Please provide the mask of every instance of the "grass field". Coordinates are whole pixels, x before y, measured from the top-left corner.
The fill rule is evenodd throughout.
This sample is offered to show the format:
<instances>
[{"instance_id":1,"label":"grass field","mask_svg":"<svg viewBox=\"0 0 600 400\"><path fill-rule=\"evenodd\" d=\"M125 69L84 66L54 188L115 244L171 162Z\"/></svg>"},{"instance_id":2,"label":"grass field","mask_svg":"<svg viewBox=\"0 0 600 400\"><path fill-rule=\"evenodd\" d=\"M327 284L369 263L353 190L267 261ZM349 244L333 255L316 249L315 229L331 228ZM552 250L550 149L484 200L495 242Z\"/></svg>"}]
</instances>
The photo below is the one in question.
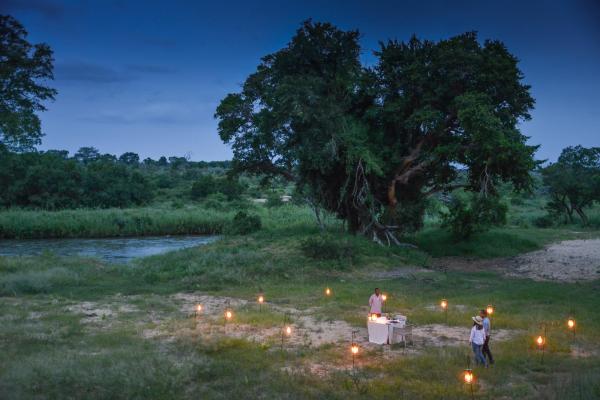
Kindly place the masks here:
<instances>
[{"instance_id":1,"label":"grass field","mask_svg":"<svg viewBox=\"0 0 600 400\"><path fill-rule=\"evenodd\" d=\"M459 378L471 353L467 343L449 343L443 346L416 345L408 351L365 346L358 355L355 370L348 351L351 330L365 326L365 304L374 286L379 286L390 295L387 309L401 312L419 326L446 326L446 316L436 307L441 298L447 298L451 304L447 317L448 328L469 328L470 317L486 304L495 304L494 329L512 333L507 340L492 342L497 362L491 369L475 368L474 397L484 399L508 398L591 399L600 397L600 333L599 280L586 283L552 283L505 277L493 271L430 271L431 256L453 255L479 257L514 255L556 240L582 236L569 230L546 230L509 227L491 231L466 243L455 244L440 230L432 227L411 238L421 249L383 248L365 239L344 234L338 224L331 221L323 242L347 250L337 259L311 257L303 250L309 238L321 237L308 210L291 207L256 210L263 217L263 230L248 236L227 236L209 245L147 258L130 265L109 265L94 259L61 258L48 254L40 257L0 258L0 398L68 398L107 399L235 398L338 399L358 398L411 399L466 399L471 395ZM316 321L336 320L349 326L344 343L315 346L297 344L280 347L279 339L256 341L254 336L279 330L286 307L300 311ZM222 299L248 300L248 304L231 303L236 318L227 327L218 314L199 321L190 315L195 295ZM542 330L546 325L548 340L543 362L532 341ZM264 292L269 304L260 313L254 302L257 292ZM567 316L576 317L578 329L575 337L564 327ZM330 298L322 295L326 285L334 291ZM292 321L300 331L300 320Z\"/></svg>"}]
</instances>

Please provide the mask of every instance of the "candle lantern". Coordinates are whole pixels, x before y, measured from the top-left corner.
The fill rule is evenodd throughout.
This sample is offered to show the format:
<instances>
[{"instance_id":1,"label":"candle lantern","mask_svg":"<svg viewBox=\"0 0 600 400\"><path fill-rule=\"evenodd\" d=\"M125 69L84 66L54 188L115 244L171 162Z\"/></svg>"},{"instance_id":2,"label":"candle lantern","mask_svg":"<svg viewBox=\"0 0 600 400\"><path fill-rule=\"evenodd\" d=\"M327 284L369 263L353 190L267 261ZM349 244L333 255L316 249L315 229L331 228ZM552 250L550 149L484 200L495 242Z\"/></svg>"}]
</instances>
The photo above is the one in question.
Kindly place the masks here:
<instances>
[{"instance_id":1,"label":"candle lantern","mask_svg":"<svg viewBox=\"0 0 600 400\"><path fill-rule=\"evenodd\" d=\"M290 336L292 334L292 330L291 326L287 326L285 331L287 336Z\"/></svg>"},{"instance_id":2,"label":"candle lantern","mask_svg":"<svg viewBox=\"0 0 600 400\"><path fill-rule=\"evenodd\" d=\"M383 294L381 295L383 304L382 305L383 310L382 308L382 310L385 314L385 303L387 299L387 295L385 294Z\"/></svg>"},{"instance_id":3,"label":"candle lantern","mask_svg":"<svg viewBox=\"0 0 600 400\"><path fill-rule=\"evenodd\" d=\"M544 361L544 357L545 349L546 339L544 336L540 335L536 337L535 342L540 350L541 350L541 363L545 362Z\"/></svg>"},{"instance_id":4,"label":"candle lantern","mask_svg":"<svg viewBox=\"0 0 600 400\"><path fill-rule=\"evenodd\" d=\"M355 341L355 333L358 331L352 331L351 345L350 350L352 357L352 365L353 371L355 368L355 358L356 356L359 352L359 347L357 343Z\"/></svg>"},{"instance_id":5,"label":"candle lantern","mask_svg":"<svg viewBox=\"0 0 600 400\"><path fill-rule=\"evenodd\" d=\"M448 322L448 303L447 299L442 299L440 303L440 305L443 310L445 314L445 319L446 325Z\"/></svg>"},{"instance_id":6,"label":"candle lantern","mask_svg":"<svg viewBox=\"0 0 600 400\"><path fill-rule=\"evenodd\" d=\"M374 312L373 314L371 314L369 318L370 318L371 321L376 321L378 317L377 316Z\"/></svg>"},{"instance_id":7,"label":"candle lantern","mask_svg":"<svg viewBox=\"0 0 600 400\"><path fill-rule=\"evenodd\" d=\"M494 312L494 307L492 305L488 305L486 309L486 311L488 315L492 315Z\"/></svg>"},{"instance_id":8,"label":"candle lantern","mask_svg":"<svg viewBox=\"0 0 600 400\"><path fill-rule=\"evenodd\" d=\"M475 377L471 369L469 368L464 370L463 378L465 383L469 385L470 387L471 396L472 400L474 398L473 385L473 384Z\"/></svg>"},{"instance_id":9,"label":"candle lantern","mask_svg":"<svg viewBox=\"0 0 600 400\"><path fill-rule=\"evenodd\" d=\"M571 318L569 318L567 322L568 328L572 330L575 328L575 320Z\"/></svg>"},{"instance_id":10,"label":"candle lantern","mask_svg":"<svg viewBox=\"0 0 600 400\"><path fill-rule=\"evenodd\" d=\"M229 321L233 318L233 314L231 310L227 310L225 313L225 318L228 322Z\"/></svg>"},{"instance_id":11,"label":"candle lantern","mask_svg":"<svg viewBox=\"0 0 600 400\"><path fill-rule=\"evenodd\" d=\"M326 296L330 296L332 292L330 288L328 286L325 290L325 294Z\"/></svg>"},{"instance_id":12,"label":"candle lantern","mask_svg":"<svg viewBox=\"0 0 600 400\"><path fill-rule=\"evenodd\" d=\"M263 311L262 310L262 305L265 301L264 293L263 295L262 293L258 295L257 301L259 305L259 312Z\"/></svg>"},{"instance_id":13,"label":"candle lantern","mask_svg":"<svg viewBox=\"0 0 600 400\"><path fill-rule=\"evenodd\" d=\"M203 310L203 308L201 304L197 304L196 308L195 309L195 314L197 318L201 313Z\"/></svg>"}]
</instances>

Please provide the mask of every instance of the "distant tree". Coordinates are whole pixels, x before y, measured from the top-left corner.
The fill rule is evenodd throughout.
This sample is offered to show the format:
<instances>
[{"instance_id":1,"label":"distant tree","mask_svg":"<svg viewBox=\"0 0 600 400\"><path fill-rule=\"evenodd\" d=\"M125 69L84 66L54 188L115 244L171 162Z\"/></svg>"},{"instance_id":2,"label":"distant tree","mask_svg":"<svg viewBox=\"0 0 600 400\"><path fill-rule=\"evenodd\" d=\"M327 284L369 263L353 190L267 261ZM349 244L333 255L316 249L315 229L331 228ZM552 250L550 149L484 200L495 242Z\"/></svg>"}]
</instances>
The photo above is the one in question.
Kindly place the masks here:
<instances>
[{"instance_id":1,"label":"distant tree","mask_svg":"<svg viewBox=\"0 0 600 400\"><path fill-rule=\"evenodd\" d=\"M216 180L213 175L207 174L203 175L192 184L191 193L191 197L197 200L202 199L206 197L211 194L216 193L217 189Z\"/></svg>"},{"instance_id":2,"label":"distant tree","mask_svg":"<svg viewBox=\"0 0 600 400\"><path fill-rule=\"evenodd\" d=\"M144 204L152 198L152 187L149 181L136 170L132 170L121 164L104 159L87 163L82 185L82 200L85 206L90 207L123 207Z\"/></svg>"},{"instance_id":3,"label":"distant tree","mask_svg":"<svg viewBox=\"0 0 600 400\"><path fill-rule=\"evenodd\" d=\"M235 200L240 198L246 188L237 178L230 177L228 178L222 178L218 180L218 184L217 191L225 195L228 200Z\"/></svg>"},{"instance_id":4,"label":"distant tree","mask_svg":"<svg viewBox=\"0 0 600 400\"><path fill-rule=\"evenodd\" d=\"M187 165L188 161L185 157L179 157L173 156L168 159L172 169L178 169Z\"/></svg>"},{"instance_id":5,"label":"distant tree","mask_svg":"<svg viewBox=\"0 0 600 400\"><path fill-rule=\"evenodd\" d=\"M119 158L119 162L120 162L129 166L135 166L139 165L140 158L138 154L131 152L127 152L122 154Z\"/></svg>"},{"instance_id":6,"label":"distant tree","mask_svg":"<svg viewBox=\"0 0 600 400\"><path fill-rule=\"evenodd\" d=\"M0 15L0 145L16 151L30 150L41 142L42 133L40 120L35 112L46 111L42 101L54 99L58 91L45 85L45 81L53 79L53 64L52 51L47 44L32 44L27 41L27 33L23 26L11 16Z\"/></svg>"},{"instance_id":7,"label":"distant tree","mask_svg":"<svg viewBox=\"0 0 600 400\"><path fill-rule=\"evenodd\" d=\"M453 190L459 170L465 170L464 190L495 196L499 182L510 182L518 189L528 189L531 184L530 172L536 164L532 156L538 147L526 145L527 138L518 129L518 122L529 118L534 103L514 56L498 41L479 42L475 33L467 33L439 42L423 41L413 37L407 42L390 41L382 44L376 55L379 61L374 68L363 68L360 61L359 32L342 31L327 23L303 23L286 48L264 57L256 71L247 78L240 93L228 94L216 109L220 138L233 147L233 171L252 173L268 177L281 176L309 189L304 191L325 209L346 220L349 231L364 234L379 242L398 242L396 233L421 227L427 197L434 193Z\"/></svg>"},{"instance_id":8,"label":"distant tree","mask_svg":"<svg viewBox=\"0 0 600 400\"><path fill-rule=\"evenodd\" d=\"M577 213L584 225L588 225L588 219L584 210L595 202L600 200L600 147L585 148L581 146L565 148L556 162L542 169L543 182L549 188L551 200L546 206L551 213L567 215L569 222L573 222L573 212Z\"/></svg>"},{"instance_id":9,"label":"distant tree","mask_svg":"<svg viewBox=\"0 0 600 400\"><path fill-rule=\"evenodd\" d=\"M97 148L91 147L81 147L74 155L74 159L84 164L98 160L101 156Z\"/></svg>"},{"instance_id":10,"label":"distant tree","mask_svg":"<svg viewBox=\"0 0 600 400\"><path fill-rule=\"evenodd\" d=\"M159 166L163 167L168 165L168 161L166 157L165 156L161 156L157 162Z\"/></svg>"},{"instance_id":11,"label":"distant tree","mask_svg":"<svg viewBox=\"0 0 600 400\"><path fill-rule=\"evenodd\" d=\"M153 166L157 165L157 161L153 160L153 159L148 157L143 160L143 164L146 166Z\"/></svg>"},{"instance_id":12,"label":"distant tree","mask_svg":"<svg viewBox=\"0 0 600 400\"><path fill-rule=\"evenodd\" d=\"M73 208L81 205L81 193L82 171L80 166L75 160L66 158L61 152L49 152L43 153L31 152L19 154L6 152L0 156L0 206L5 207L17 206L50 209Z\"/></svg>"}]
</instances>

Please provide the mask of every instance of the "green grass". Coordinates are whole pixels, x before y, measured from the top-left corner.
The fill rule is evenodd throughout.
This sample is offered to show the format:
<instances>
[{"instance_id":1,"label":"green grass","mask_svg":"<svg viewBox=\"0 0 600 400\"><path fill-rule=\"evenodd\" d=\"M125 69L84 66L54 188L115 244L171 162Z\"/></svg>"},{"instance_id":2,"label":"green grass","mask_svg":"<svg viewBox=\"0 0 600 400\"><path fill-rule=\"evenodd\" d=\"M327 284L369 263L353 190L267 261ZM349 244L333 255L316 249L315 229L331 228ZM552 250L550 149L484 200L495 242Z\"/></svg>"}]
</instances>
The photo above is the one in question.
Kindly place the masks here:
<instances>
[{"instance_id":1,"label":"green grass","mask_svg":"<svg viewBox=\"0 0 600 400\"><path fill-rule=\"evenodd\" d=\"M322 260L303 252L301 243L320 234L308 209L289 207L256 210L263 220L264 229L249 236L228 236L208 245L146 258L129 265L110 265L94 259L56 257L49 253L38 257L0 257L0 399L68 398L107 399L237 398L334 399L380 398L385 399L466 399L470 394L459 378L471 351L467 346L428 348L417 354L398 355L385 360L382 348L360 353L357 371L348 370L351 361L344 346L298 347L281 352L278 345L222 337L208 338L194 332L171 340L143 338L141 331L154 327L158 317L166 330L191 329L195 323L172 300L173 293L205 293L246 299L252 303L235 309L236 322L264 329L281 325L284 314L267 306L259 313L254 301L261 290L270 304L311 311L315 318L344 320L355 326L364 326L367 298L376 285L389 294L388 309L403 312L414 324L445 324L445 315L436 308L441 297L449 300L448 325L468 327L471 316L490 302L495 305L494 328L518 330L513 340L492 343L498 364L490 370L476 369L475 397L481 399L512 398L591 399L600 397L600 309L598 302L600 280L581 284L542 282L504 277L493 272L423 271L392 279L375 279L374 272L401 270L407 266L429 266L431 256L465 255L479 257L506 256L537 248L553 241L582 236L563 229L496 228L465 243L454 244L444 232L432 226L413 238L421 250L379 246L364 238L345 235L336 221L329 221L327 239L344 243L352 252L352 258ZM89 301L117 307L128 305L133 310L95 325L81 323L81 316L68 311L71 306ZM542 365L531 338L540 332L543 323L548 328L548 350ZM576 317L579 331L574 339L564 327L568 315ZM574 358L568 351L573 342L590 353L588 357ZM323 376L308 372L308 365L328 365L329 373ZM325 286L333 288L333 297L322 296Z\"/></svg>"},{"instance_id":2,"label":"green grass","mask_svg":"<svg viewBox=\"0 0 600 400\"><path fill-rule=\"evenodd\" d=\"M476 234L467 240L456 241L449 232L437 227L431 227L421 231L409 239L422 250L434 257L455 256L467 256L479 258L490 258L514 256L526 252L537 250L550 243L564 240L583 239L597 236L597 232L591 231L577 232L567 229L548 229L511 227L493 228L488 231Z\"/></svg>"},{"instance_id":3,"label":"green grass","mask_svg":"<svg viewBox=\"0 0 600 400\"><path fill-rule=\"evenodd\" d=\"M221 233L225 224L232 218L233 212L219 212L214 210L192 207L177 209L152 207L148 208L91 210L87 209L56 211L44 211L10 210L0 212L0 239L19 238L92 238L126 236L172 235L193 234L208 234Z\"/></svg>"}]
</instances>

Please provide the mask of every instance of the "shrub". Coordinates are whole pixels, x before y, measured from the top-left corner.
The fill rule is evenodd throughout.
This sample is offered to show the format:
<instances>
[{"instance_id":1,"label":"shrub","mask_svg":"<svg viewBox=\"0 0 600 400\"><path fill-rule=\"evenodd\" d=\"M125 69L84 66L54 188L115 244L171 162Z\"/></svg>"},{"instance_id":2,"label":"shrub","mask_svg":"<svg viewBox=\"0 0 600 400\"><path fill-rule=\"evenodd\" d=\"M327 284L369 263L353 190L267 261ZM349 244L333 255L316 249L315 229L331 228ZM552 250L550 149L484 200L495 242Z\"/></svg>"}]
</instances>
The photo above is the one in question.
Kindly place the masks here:
<instances>
[{"instance_id":1,"label":"shrub","mask_svg":"<svg viewBox=\"0 0 600 400\"><path fill-rule=\"evenodd\" d=\"M284 204L282 200L280 195L276 193L271 193L267 198L266 207L272 208L275 207L279 207L283 205Z\"/></svg>"},{"instance_id":2,"label":"shrub","mask_svg":"<svg viewBox=\"0 0 600 400\"><path fill-rule=\"evenodd\" d=\"M356 256L356 252L354 247L351 242L338 240L328 235L311 237L301 242L301 249L305 256L317 260L354 260Z\"/></svg>"},{"instance_id":3,"label":"shrub","mask_svg":"<svg viewBox=\"0 0 600 400\"><path fill-rule=\"evenodd\" d=\"M556 216L555 216L548 214L545 215L537 217L532 220L533 225L539 228L549 228L555 225Z\"/></svg>"},{"instance_id":4,"label":"shrub","mask_svg":"<svg viewBox=\"0 0 600 400\"><path fill-rule=\"evenodd\" d=\"M247 214L247 213L243 211L239 211L234 217L232 221L228 225L226 231L227 234L238 235L243 235L252 233L261 229L262 223L260 217L256 215Z\"/></svg>"},{"instance_id":5,"label":"shrub","mask_svg":"<svg viewBox=\"0 0 600 400\"><path fill-rule=\"evenodd\" d=\"M442 214L442 227L449 228L454 238L459 240L468 238L476 232L484 232L492 226L506 225L508 207L496 197L492 196L480 197L482 196L472 196L468 202L459 198L454 198L448 208L449 212Z\"/></svg>"},{"instance_id":6,"label":"shrub","mask_svg":"<svg viewBox=\"0 0 600 400\"><path fill-rule=\"evenodd\" d=\"M205 198L209 195L216 192L216 179L211 175L202 175L197 181L192 184L191 193L190 192L192 199L201 199Z\"/></svg>"}]
</instances>

